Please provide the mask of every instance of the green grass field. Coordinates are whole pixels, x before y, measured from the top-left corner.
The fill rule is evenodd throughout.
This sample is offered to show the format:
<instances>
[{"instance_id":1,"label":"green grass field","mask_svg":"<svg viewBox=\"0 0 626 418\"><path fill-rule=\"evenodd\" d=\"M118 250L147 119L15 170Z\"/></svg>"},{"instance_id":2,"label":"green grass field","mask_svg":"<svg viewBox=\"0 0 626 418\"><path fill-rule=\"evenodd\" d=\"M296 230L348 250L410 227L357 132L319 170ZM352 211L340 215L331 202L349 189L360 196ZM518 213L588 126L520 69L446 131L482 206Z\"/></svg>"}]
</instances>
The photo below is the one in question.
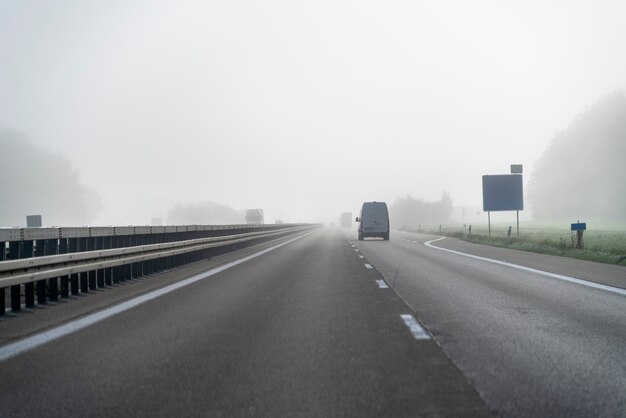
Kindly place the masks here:
<instances>
[{"instance_id":1,"label":"green grass field","mask_svg":"<svg viewBox=\"0 0 626 418\"><path fill-rule=\"evenodd\" d=\"M566 222L561 223L532 221L520 223L520 236L517 238L515 223L492 223L491 230L491 239L488 235L488 224L471 225L471 236L468 225L458 224L442 225L440 233L439 226L421 227L422 232L458 237L465 240L478 243L541 253L582 259L613 264L626 265L626 223L587 222L587 231L584 232L582 249L575 248L575 242L570 231L570 224ZM507 237L508 226L512 226L511 237Z\"/></svg>"}]
</instances>

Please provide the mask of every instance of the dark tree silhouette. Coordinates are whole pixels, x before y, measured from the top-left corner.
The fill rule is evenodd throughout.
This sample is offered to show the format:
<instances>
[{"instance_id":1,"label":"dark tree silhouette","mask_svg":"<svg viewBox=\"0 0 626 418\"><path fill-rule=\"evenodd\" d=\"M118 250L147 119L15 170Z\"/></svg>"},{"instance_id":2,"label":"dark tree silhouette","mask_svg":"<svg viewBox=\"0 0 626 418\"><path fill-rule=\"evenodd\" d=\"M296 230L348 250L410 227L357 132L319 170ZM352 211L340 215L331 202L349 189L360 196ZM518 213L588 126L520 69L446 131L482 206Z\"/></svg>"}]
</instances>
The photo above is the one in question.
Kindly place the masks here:
<instances>
[{"instance_id":1,"label":"dark tree silhouette","mask_svg":"<svg viewBox=\"0 0 626 418\"><path fill-rule=\"evenodd\" d=\"M0 226L24 226L27 215L42 214L44 225L73 226L87 225L94 219L101 207L96 192L80 183L78 172L67 158L35 145L25 136L17 132L9 130L0 130L0 180Z\"/></svg>"},{"instance_id":2,"label":"dark tree silhouette","mask_svg":"<svg viewBox=\"0 0 626 418\"><path fill-rule=\"evenodd\" d=\"M618 92L602 99L576 118L567 130L556 135L536 165L529 187L529 196L536 219L567 219L626 220L626 95L622 92Z\"/></svg>"}]
</instances>

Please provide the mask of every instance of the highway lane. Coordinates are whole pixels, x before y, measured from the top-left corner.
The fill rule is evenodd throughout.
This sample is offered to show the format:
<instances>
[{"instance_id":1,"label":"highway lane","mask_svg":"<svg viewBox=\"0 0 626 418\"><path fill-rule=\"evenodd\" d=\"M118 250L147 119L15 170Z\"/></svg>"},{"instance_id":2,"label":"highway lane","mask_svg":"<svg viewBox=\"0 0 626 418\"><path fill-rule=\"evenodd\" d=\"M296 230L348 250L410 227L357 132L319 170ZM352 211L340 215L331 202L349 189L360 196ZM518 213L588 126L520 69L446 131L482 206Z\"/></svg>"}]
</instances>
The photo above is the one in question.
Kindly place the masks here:
<instances>
[{"instance_id":1,"label":"highway lane","mask_svg":"<svg viewBox=\"0 0 626 418\"><path fill-rule=\"evenodd\" d=\"M470 379L495 415L518 417L626 416L626 297L619 295L426 247L423 243L436 237L418 234L406 234L395 232L390 241L354 241L361 251L406 301L451 358ZM489 249L482 249L483 256L489 253ZM356 233L349 236L356 240Z\"/></svg>"},{"instance_id":2,"label":"highway lane","mask_svg":"<svg viewBox=\"0 0 626 418\"><path fill-rule=\"evenodd\" d=\"M149 301L79 331L0 363L0 416L446 416L488 416L488 412L481 399L434 340L416 340L399 315L413 315L408 306L389 288L380 287L381 273L364 265L369 261L360 257L338 229L315 232L263 255Z\"/></svg>"}]
</instances>

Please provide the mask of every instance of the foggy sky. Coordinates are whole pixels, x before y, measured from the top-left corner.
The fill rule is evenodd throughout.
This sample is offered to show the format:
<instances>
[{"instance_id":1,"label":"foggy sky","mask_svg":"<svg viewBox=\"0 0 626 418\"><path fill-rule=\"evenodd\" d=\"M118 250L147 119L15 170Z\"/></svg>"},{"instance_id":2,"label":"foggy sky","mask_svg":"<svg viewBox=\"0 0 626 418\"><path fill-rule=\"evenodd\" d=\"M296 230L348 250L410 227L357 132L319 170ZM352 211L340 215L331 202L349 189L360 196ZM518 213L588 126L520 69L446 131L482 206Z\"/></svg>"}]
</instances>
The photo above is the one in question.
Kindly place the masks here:
<instances>
[{"instance_id":1,"label":"foggy sky","mask_svg":"<svg viewBox=\"0 0 626 418\"><path fill-rule=\"evenodd\" d=\"M81 172L81 181L98 192L103 206L97 224L146 224L153 217L162 217L178 202L216 201L237 208L264 208L266 221L334 221L344 211L356 212L363 200L392 200L407 194L434 200L447 190L456 205L481 205L481 175L507 173L511 163L523 163L527 182L533 166L556 132L566 129L574 117L603 96L626 87L626 3L605 1L444 2L396 1L392 2L344 1L12 1L0 0L0 126L20 131L47 148L70 158Z\"/></svg>"}]
</instances>

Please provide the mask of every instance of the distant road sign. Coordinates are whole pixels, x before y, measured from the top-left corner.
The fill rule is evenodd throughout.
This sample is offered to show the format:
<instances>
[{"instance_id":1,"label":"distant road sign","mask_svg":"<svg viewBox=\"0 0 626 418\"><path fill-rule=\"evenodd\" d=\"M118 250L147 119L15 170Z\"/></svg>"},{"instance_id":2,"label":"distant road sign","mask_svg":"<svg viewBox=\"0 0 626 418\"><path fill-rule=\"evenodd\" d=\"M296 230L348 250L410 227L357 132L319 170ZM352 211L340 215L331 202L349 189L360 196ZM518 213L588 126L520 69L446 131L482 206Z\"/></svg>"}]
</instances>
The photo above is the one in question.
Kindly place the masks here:
<instances>
[{"instance_id":1,"label":"distant road sign","mask_svg":"<svg viewBox=\"0 0 626 418\"><path fill-rule=\"evenodd\" d=\"M40 215L28 215L27 218L27 227L42 227L42 216Z\"/></svg>"},{"instance_id":2,"label":"distant road sign","mask_svg":"<svg viewBox=\"0 0 626 418\"><path fill-rule=\"evenodd\" d=\"M572 223L571 226L571 231L585 231L586 229L586 223Z\"/></svg>"},{"instance_id":3,"label":"distant road sign","mask_svg":"<svg viewBox=\"0 0 626 418\"><path fill-rule=\"evenodd\" d=\"M511 167L511 174L522 174L523 172L523 165L521 164L511 164L510 169Z\"/></svg>"},{"instance_id":4,"label":"distant road sign","mask_svg":"<svg viewBox=\"0 0 626 418\"><path fill-rule=\"evenodd\" d=\"M485 175L482 177L483 195L483 211L487 212L496 211L514 211L523 210L524 206L523 201L523 176L515 174L508 174L506 175Z\"/></svg>"}]
</instances>

